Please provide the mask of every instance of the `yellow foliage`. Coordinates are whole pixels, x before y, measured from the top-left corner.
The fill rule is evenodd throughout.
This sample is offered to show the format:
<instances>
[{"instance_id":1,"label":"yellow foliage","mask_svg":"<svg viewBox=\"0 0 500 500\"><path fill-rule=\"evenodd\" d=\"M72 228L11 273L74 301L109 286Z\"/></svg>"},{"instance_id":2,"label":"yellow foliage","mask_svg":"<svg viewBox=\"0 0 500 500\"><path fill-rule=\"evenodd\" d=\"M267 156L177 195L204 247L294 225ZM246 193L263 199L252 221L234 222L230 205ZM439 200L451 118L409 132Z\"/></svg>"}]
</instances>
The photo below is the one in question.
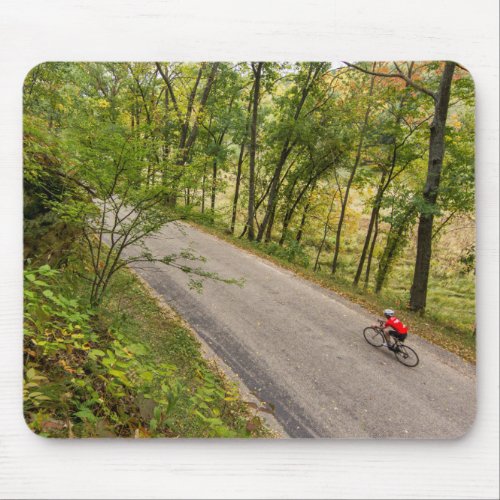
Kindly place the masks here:
<instances>
[{"instance_id":1,"label":"yellow foliage","mask_svg":"<svg viewBox=\"0 0 500 500\"><path fill-rule=\"evenodd\" d=\"M110 105L108 101L104 99L98 99L97 104L98 107L101 108L105 109L110 107Z\"/></svg>"}]
</instances>

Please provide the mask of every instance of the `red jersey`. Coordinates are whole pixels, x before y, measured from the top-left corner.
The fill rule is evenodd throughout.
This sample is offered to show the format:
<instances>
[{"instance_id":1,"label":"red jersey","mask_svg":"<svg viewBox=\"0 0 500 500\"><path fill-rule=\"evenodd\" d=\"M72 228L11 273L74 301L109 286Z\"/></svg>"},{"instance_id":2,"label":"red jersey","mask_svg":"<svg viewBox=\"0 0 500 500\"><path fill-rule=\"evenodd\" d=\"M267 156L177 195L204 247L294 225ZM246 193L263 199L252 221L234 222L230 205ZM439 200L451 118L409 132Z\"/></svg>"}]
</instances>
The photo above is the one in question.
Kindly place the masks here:
<instances>
[{"instance_id":1,"label":"red jersey","mask_svg":"<svg viewBox=\"0 0 500 500\"><path fill-rule=\"evenodd\" d=\"M388 319L385 324L385 327L390 327L397 331L398 333L402 334L406 334L408 331L407 327L403 324L400 320L393 316Z\"/></svg>"}]
</instances>

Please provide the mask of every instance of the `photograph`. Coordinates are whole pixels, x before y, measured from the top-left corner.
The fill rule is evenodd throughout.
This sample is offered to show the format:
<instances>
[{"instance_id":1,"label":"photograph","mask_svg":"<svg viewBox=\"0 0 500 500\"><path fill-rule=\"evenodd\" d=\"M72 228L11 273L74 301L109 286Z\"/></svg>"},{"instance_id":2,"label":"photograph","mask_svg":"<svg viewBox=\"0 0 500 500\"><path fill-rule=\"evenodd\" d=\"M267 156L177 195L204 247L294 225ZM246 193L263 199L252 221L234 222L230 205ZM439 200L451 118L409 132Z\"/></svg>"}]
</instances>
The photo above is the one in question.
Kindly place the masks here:
<instances>
[{"instance_id":1,"label":"photograph","mask_svg":"<svg viewBox=\"0 0 500 500\"><path fill-rule=\"evenodd\" d=\"M23 84L23 217L24 253L23 414L30 431L45 438L248 438L453 439L467 435L476 417L476 309L475 98L473 75L458 61L284 61L43 62L31 68Z\"/></svg>"}]
</instances>

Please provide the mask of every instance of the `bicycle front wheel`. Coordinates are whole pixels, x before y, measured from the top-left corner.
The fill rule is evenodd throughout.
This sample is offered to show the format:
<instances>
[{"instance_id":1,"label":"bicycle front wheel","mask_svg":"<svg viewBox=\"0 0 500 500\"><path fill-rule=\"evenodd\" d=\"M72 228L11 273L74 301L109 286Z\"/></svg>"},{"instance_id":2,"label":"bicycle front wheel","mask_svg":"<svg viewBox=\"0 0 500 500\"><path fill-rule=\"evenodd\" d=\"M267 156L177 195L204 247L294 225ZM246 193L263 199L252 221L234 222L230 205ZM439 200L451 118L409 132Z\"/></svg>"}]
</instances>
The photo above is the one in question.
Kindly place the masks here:
<instances>
[{"instance_id":1,"label":"bicycle front wheel","mask_svg":"<svg viewBox=\"0 0 500 500\"><path fill-rule=\"evenodd\" d=\"M411 348L405 345L400 344L395 352L395 357L396 355L397 360L406 366L410 367L414 367L418 365L419 359L417 353Z\"/></svg>"},{"instance_id":2,"label":"bicycle front wheel","mask_svg":"<svg viewBox=\"0 0 500 500\"><path fill-rule=\"evenodd\" d=\"M372 327L368 327L364 329L363 334L366 341L371 345L375 347L381 347L384 343L384 337L380 330L377 329Z\"/></svg>"}]
</instances>

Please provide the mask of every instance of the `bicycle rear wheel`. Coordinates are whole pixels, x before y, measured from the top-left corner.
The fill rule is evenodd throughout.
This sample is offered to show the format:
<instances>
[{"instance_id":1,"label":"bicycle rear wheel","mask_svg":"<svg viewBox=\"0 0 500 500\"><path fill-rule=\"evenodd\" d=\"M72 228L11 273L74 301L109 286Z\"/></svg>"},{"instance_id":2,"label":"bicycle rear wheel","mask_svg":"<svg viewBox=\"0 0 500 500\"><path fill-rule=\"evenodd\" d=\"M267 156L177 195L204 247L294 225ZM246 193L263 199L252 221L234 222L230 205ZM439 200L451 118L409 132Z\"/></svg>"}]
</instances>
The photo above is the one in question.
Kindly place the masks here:
<instances>
[{"instance_id":1,"label":"bicycle rear wheel","mask_svg":"<svg viewBox=\"0 0 500 500\"><path fill-rule=\"evenodd\" d=\"M363 334L366 341L371 345L375 347L381 347L384 343L384 337L380 330L377 329L372 327L368 327L364 329Z\"/></svg>"},{"instance_id":2,"label":"bicycle rear wheel","mask_svg":"<svg viewBox=\"0 0 500 500\"><path fill-rule=\"evenodd\" d=\"M414 367L418 365L419 359L417 353L411 348L403 344L399 344L394 352L397 360L406 366L410 367Z\"/></svg>"}]
</instances>

